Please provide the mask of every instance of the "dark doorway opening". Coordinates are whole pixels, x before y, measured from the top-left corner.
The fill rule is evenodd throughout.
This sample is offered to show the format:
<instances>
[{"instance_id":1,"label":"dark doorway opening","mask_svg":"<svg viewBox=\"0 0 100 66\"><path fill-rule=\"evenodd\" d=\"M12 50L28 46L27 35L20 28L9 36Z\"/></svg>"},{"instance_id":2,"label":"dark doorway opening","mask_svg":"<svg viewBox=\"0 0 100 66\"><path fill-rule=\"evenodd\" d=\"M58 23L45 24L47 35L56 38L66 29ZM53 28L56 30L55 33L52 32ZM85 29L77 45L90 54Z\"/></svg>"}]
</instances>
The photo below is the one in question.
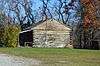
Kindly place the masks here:
<instances>
[{"instance_id":1,"label":"dark doorway opening","mask_svg":"<svg viewBox=\"0 0 100 66\"><path fill-rule=\"evenodd\" d=\"M24 31L19 34L19 42L20 46L24 46L22 47L28 46L32 47L33 43L33 30L29 30L31 31Z\"/></svg>"}]
</instances>

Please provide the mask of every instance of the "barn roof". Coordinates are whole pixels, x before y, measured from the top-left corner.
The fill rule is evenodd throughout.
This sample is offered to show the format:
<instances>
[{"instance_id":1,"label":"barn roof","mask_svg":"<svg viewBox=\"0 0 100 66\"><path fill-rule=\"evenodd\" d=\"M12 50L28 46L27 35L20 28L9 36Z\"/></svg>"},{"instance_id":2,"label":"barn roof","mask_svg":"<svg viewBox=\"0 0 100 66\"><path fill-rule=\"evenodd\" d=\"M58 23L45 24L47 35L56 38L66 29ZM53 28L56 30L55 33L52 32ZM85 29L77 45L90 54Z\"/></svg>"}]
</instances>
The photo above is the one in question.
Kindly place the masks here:
<instances>
[{"instance_id":1,"label":"barn roof","mask_svg":"<svg viewBox=\"0 0 100 66\"><path fill-rule=\"evenodd\" d=\"M46 30L44 29L51 30L59 30L70 31L72 29L68 28L70 27L66 25L61 22L54 19L47 19L49 20L40 21L34 25L30 26L32 27L26 28L28 29L20 32L21 33L28 32L29 31L38 29L41 30Z\"/></svg>"},{"instance_id":2,"label":"barn roof","mask_svg":"<svg viewBox=\"0 0 100 66\"><path fill-rule=\"evenodd\" d=\"M30 29L28 30L22 31L19 33L23 33L31 31L33 30Z\"/></svg>"},{"instance_id":3,"label":"barn roof","mask_svg":"<svg viewBox=\"0 0 100 66\"><path fill-rule=\"evenodd\" d=\"M70 28L61 22L58 21L53 19L51 19L41 22L38 23L31 28L35 30L35 29L46 30L44 29L51 30L72 30Z\"/></svg>"}]
</instances>

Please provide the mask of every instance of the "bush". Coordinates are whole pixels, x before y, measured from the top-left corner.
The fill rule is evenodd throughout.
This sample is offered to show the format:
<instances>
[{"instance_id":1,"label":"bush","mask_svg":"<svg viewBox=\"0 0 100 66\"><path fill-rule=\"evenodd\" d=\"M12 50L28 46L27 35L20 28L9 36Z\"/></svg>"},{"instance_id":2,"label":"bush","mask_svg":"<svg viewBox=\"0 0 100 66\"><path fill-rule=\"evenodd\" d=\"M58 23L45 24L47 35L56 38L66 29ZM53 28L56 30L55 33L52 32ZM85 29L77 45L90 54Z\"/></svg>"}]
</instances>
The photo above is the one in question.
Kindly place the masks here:
<instances>
[{"instance_id":1,"label":"bush","mask_svg":"<svg viewBox=\"0 0 100 66\"><path fill-rule=\"evenodd\" d=\"M4 30L5 31L4 34L4 43L6 47L17 47L18 43L18 36L20 29L18 26L12 25L8 25L10 26L6 26Z\"/></svg>"}]
</instances>

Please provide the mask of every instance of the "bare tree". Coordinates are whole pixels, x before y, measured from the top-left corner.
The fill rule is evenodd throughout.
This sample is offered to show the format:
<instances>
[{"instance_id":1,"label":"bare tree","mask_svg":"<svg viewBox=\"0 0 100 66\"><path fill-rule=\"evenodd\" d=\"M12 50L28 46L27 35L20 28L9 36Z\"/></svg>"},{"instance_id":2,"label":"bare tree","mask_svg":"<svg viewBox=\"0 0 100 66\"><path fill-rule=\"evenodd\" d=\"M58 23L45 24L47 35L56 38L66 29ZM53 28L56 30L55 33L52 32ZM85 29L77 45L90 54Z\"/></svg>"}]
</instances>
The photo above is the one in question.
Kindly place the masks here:
<instances>
[{"instance_id":1,"label":"bare tree","mask_svg":"<svg viewBox=\"0 0 100 66\"><path fill-rule=\"evenodd\" d=\"M2 1L2 2L7 4L5 8L6 12L5 13L10 16L13 20L14 23L14 21L19 22L20 25L22 30L23 30L24 26L23 28L24 22L26 22L28 23L26 24L30 26L31 22L33 25L35 23L35 19L33 14L32 13L32 4L30 0L10 0L9 2L5 2L7 1L6 0ZM12 17L12 15L13 15L13 16Z\"/></svg>"},{"instance_id":2,"label":"bare tree","mask_svg":"<svg viewBox=\"0 0 100 66\"><path fill-rule=\"evenodd\" d=\"M21 5L23 6L25 13L25 14L27 18L27 22L30 22L35 23L35 18L33 14L31 13L33 12L32 9L32 2L29 0L24 0L22 4Z\"/></svg>"},{"instance_id":3,"label":"bare tree","mask_svg":"<svg viewBox=\"0 0 100 66\"><path fill-rule=\"evenodd\" d=\"M49 17L50 16L51 19L52 17L52 15L48 6L48 4L50 0L41 0L42 4L43 2L42 13L42 20L47 20ZM48 15L48 14L49 14L50 15Z\"/></svg>"},{"instance_id":4,"label":"bare tree","mask_svg":"<svg viewBox=\"0 0 100 66\"><path fill-rule=\"evenodd\" d=\"M57 1L59 4L58 5L54 4L54 8L57 15L58 13L58 20L60 20L65 24L70 24L68 23L70 18L71 13L70 10L75 10L76 11L78 6L76 6L77 4L75 3L79 1L73 0L70 1L66 0L57 0Z\"/></svg>"}]
</instances>

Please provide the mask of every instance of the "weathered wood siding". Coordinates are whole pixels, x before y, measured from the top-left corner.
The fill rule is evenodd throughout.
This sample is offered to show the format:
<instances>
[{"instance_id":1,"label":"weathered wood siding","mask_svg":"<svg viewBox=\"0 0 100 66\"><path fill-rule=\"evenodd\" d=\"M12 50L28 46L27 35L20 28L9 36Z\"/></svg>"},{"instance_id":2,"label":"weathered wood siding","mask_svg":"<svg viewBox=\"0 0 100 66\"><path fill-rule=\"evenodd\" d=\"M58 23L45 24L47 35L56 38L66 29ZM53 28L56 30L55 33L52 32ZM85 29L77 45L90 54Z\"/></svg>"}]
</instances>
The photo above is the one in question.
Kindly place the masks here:
<instances>
[{"instance_id":1,"label":"weathered wood siding","mask_svg":"<svg viewBox=\"0 0 100 66\"><path fill-rule=\"evenodd\" d=\"M70 29L62 24L54 20L49 20L46 22L42 22L44 23L40 24L33 28L33 47L63 47L67 46L70 42Z\"/></svg>"}]
</instances>

